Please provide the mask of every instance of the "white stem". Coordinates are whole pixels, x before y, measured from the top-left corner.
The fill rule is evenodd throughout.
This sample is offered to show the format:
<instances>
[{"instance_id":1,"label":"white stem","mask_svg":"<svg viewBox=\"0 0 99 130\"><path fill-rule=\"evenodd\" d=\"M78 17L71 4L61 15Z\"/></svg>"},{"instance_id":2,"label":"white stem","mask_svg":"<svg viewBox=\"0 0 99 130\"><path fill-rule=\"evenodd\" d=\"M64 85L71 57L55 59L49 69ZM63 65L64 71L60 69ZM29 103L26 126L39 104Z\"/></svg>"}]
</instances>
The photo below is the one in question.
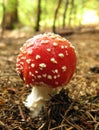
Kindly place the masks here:
<instances>
[{"instance_id":1,"label":"white stem","mask_svg":"<svg viewBox=\"0 0 99 130\"><path fill-rule=\"evenodd\" d=\"M41 109L41 108L45 106L45 102L49 100L50 98L50 94L52 93L53 89L49 87L43 86L34 86L32 89L32 93L31 91L30 96L29 94L25 102L24 101L24 105L32 112L32 117L36 117L39 113Z\"/></svg>"}]
</instances>

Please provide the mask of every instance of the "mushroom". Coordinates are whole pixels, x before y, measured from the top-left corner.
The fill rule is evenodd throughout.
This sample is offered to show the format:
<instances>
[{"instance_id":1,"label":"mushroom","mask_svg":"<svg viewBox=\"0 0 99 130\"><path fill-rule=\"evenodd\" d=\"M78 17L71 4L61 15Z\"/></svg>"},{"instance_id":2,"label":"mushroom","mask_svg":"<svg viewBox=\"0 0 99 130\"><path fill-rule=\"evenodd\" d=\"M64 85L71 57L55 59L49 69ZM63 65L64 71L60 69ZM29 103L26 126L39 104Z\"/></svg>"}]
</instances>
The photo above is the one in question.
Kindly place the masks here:
<instances>
[{"instance_id":1,"label":"mushroom","mask_svg":"<svg viewBox=\"0 0 99 130\"><path fill-rule=\"evenodd\" d=\"M45 102L48 101L53 93L53 90L58 87L63 87L69 82L73 75L75 71L76 65L76 55L75 50L71 43L69 41L57 34L51 33L43 33L45 34L41 34L37 35L30 39L26 41L26 42L21 49L20 47L20 53L17 58L16 68L17 72L27 85L32 87L32 91L30 95L29 95L24 103L25 106L32 112L32 116L34 117L38 116L39 113L43 106L44 107L45 106Z\"/></svg>"}]
</instances>

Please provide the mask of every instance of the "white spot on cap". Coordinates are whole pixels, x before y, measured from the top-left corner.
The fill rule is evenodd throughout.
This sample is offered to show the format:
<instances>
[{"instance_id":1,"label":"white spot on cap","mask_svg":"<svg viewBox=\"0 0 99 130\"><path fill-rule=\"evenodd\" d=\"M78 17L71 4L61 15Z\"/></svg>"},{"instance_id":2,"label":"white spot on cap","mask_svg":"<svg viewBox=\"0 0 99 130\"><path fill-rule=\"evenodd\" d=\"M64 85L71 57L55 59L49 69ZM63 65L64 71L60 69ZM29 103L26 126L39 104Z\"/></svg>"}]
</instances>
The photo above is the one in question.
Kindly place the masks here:
<instances>
[{"instance_id":1,"label":"white spot on cap","mask_svg":"<svg viewBox=\"0 0 99 130\"><path fill-rule=\"evenodd\" d=\"M17 58L17 62L21 61L20 60L20 58Z\"/></svg>"},{"instance_id":2,"label":"white spot on cap","mask_svg":"<svg viewBox=\"0 0 99 130\"><path fill-rule=\"evenodd\" d=\"M49 43L49 40L43 40L42 39L41 44L45 44Z\"/></svg>"},{"instance_id":3,"label":"white spot on cap","mask_svg":"<svg viewBox=\"0 0 99 130\"><path fill-rule=\"evenodd\" d=\"M34 77L34 74L33 74L30 76Z\"/></svg>"},{"instance_id":4,"label":"white spot on cap","mask_svg":"<svg viewBox=\"0 0 99 130\"><path fill-rule=\"evenodd\" d=\"M43 76L39 75L36 77L40 79L40 78Z\"/></svg>"},{"instance_id":5,"label":"white spot on cap","mask_svg":"<svg viewBox=\"0 0 99 130\"><path fill-rule=\"evenodd\" d=\"M26 52L24 49L23 53L25 54Z\"/></svg>"},{"instance_id":6,"label":"white spot on cap","mask_svg":"<svg viewBox=\"0 0 99 130\"><path fill-rule=\"evenodd\" d=\"M65 45L64 47L67 48L69 47Z\"/></svg>"},{"instance_id":7,"label":"white spot on cap","mask_svg":"<svg viewBox=\"0 0 99 130\"><path fill-rule=\"evenodd\" d=\"M29 75L32 76L32 72L30 70Z\"/></svg>"},{"instance_id":8,"label":"white spot on cap","mask_svg":"<svg viewBox=\"0 0 99 130\"><path fill-rule=\"evenodd\" d=\"M57 37L57 40L61 42L64 42L64 39L61 37Z\"/></svg>"},{"instance_id":9,"label":"white spot on cap","mask_svg":"<svg viewBox=\"0 0 99 130\"><path fill-rule=\"evenodd\" d=\"M58 75L54 75L53 78L56 79L60 77L59 73Z\"/></svg>"},{"instance_id":10,"label":"white spot on cap","mask_svg":"<svg viewBox=\"0 0 99 130\"><path fill-rule=\"evenodd\" d=\"M65 40L67 39L63 38L64 41L67 41Z\"/></svg>"},{"instance_id":11,"label":"white spot on cap","mask_svg":"<svg viewBox=\"0 0 99 130\"><path fill-rule=\"evenodd\" d=\"M21 47L20 50L21 51L23 52L23 47Z\"/></svg>"},{"instance_id":12,"label":"white spot on cap","mask_svg":"<svg viewBox=\"0 0 99 130\"><path fill-rule=\"evenodd\" d=\"M41 75L45 78L47 75L48 74L43 74Z\"/></svg>"},{"instance_id":13,"label":"white spot on cap","mask_svg":"<svg viewBox=\"0 0 99 130\"><path fill-rule=\"evenodd\" d=\"M32 54L33 52L33 50L28 50L27 52L28 54Z\"/></svg>"},{"instance_id":14,"label":"white spot on cap","mask_svg":"<svg viewBox=\"0 0 99 130\"><path fill-rule=\"evenodd\" d=\"M63 45L61 45L61 49L64 49L66 47Z\"/></svg>"},{"instance_id":15,"label":"white spot on cap","mask_svg":"<svg viewBox=\"0 0 99 130\"><path fill-rule=\"evenodd\" d=\"M48 79L52 79L52 76L50 75L47 76Z\"/></svg>"},{"instance_id":16,"label":"white spot on cap","mask_svg":"<svg viewBox=\"0 0 99 130\"><path fill-rule=\"evenodd\" d=\"M36 75L38 72L39 71L35 71Z\"/></svg>"},{"instance_id":17,"label":"white spot on cap","mask_svg":"<svg viewBox=\"0 0 99 130\"><path fill-rule=\"evenodd\" d=\"M54 42L53 41L53 46L58 46L58 43Z\"/></svg>"},{"instance_id":18,"label":"white spot on cap","mask_svg":"<svg viewBox=\"0 0 99 130\"><path fill-rule=\"evenodd\" d=\"M21 62L19 63L22 65L25 63Z\"/></svg>"},{"instance_id":19,"label":"white spot on cap","mask_svg":"<svg viewBox=\"0 0 99 130\"><path fill-rule=\"evenodd\" d=\"M54 69L56 70L52 70L53 73L58 73L58 69Z\"/></svg>"},{"instance_id":20,"label":"white spot on cap","mask_svg":"<svg viewBox=\"0 0 99 130\"><path fill-rule=\"evenodd\" d=\"M53 63L57 64L57 60L56 62L55 58L51 58L50 61Z\"/></svg>"},{"instance_id":21,"label":"white spot on cap","mask_svg":"<svg viewBox=\"0 0 99 130\"><path fill-rule=\"evenodd\" d=\"M67 56L68 56L68 51L67 50L65 51Z\"/></svg>"},{"instance_id":22,"label":"white spot on cap","mask_svg":"<svg viewBox=\"0 0 99 130\"><path fill-rule=\"evenodd\" d=\"M34 68L35 64L34 65L32 62L31 67Z\"/></svg>"},{"instance_id":23,"label":"white spot on cap","mask_svg":"<svg viewBox=\"0 0 99 130\"><path fill-rule=\"evenodd\" d=\"M42 57L40 55L36 55L36 59L40 59Z\"/></svg>"},{"instance_id":24,"label":"white spot on cap","mask_svg":"<svg viewBox=\"0 0 99 130\"><path fill-rule=\"evenodd\" d=\"M61 59L62 57L63 59L64 55L63 53L59 53L58 55Z\"/></svg>"},{"instance_id":25,"label":"white spot on cap","mask_svg":"<svg viewBox=\"0 0 99 130\"><path fill-rule=\"evenodd\" d=\"M27 45L27 47L29 47L35 43L32 41L30 41Z\"/></svg>"},{"instance_id":26,"label":"white spot on cap","mask_svg":"<svg viewBox=\"0 0 99 130\"><path fill-rule=\"evenodd\" d=\"M62 45L61 44L61 49L68 48L68 46L64 45L66 46Z\"/></svg>"},{"instance_id":27,"label":"white spot on cap","mask_svg":"<svg viewBox=\"0 0 99 130\"><path fill-rule=\"evenodd\" d=\"M70 43L70 47L74 49L76 48Z\"/></svg>"},{"instance_id":28,"label":"white spot on cap","mask_svg":"<svg viewBox=\"0 0 99 130\"><path fill-rule=\"evenodd\" d=\"M41 69L46 68L46 64L44 63L40 63L42 64L39 64L40 69L43 70Z\"/></svg>"},{"instance_id":29,"label":"white spot on cap","mask_svg":"<svg viewBox=\"0 0 99 130\"><path fill-rule=\"evenodd\" d=\"M49 52L52 50L49 48L45 49Z\"/></svg>"},{"instance_id":30,"label":"white spot on cap","mask_svg":"<svg viewBox=\"0 0 99 130\"><path fill-rule=\"evenodd\" d=\"M58 77L55 75L52 77L55 79Z\"/></svg>"},{"instance_id":31,"label":"white spot on cap","mask_svg":"<svg viewBox=\"0 0 99 130\"><path fill-rule=\"evenodd\" d=\"M17 63L16 66L19 67L21 65Z\"/></svg>"},{"instance_id":32,"label":"white spot on cap","mask_svg":"<svg viewBox=\"0 0 99 130\"><path fill-rule=\"evenodd\" d=\"M21 59L25 59L27 58L23 56L22 58L21 56Z\"/></svg>"},{"instance_id":33,"label":"white spot on cap","mask_svg":"<svg viewBox=\"0 0 99 130\"><path fill-rule=\"evenodd\" d=\"M31 61L31 59L27 59L26 62L29 64Z\"/></svg>"},{"instance_id":34,"label":"white spot on cap","mask_svg":"<svg viewBox=\"0 0 99 130\"><path fill-rule=\"evenodd\" d=\"M62 66L62 71L65 72L66 70L66 66Z\"/></svg>"}]
</instances>

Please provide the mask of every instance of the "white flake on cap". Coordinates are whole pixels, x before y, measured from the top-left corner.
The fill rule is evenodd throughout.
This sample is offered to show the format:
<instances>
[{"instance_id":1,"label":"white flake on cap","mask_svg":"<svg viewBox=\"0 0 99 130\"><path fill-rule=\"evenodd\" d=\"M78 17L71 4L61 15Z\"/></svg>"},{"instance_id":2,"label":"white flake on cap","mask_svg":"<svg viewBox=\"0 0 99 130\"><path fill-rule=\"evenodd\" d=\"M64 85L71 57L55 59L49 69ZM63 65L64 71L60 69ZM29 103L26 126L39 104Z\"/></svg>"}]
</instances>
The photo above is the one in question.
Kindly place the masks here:
<instances>
[{"instance_id":1,"label":"white flake on cap","mask_svg":"<svg viewBox=\"0 0 99 130\"><path fill-rule=\"evenodd\" d=\"M38 72L36 69L35 73L37 74Z\"/></svg>"},{"instance_id":2,"label":"white flake on cap","mask_svg":"<svg viewBox=\"0 0 99 130\"><path fill-rule=\"evenodd\" d=\"M62 66L62 71L65 72L66 70L66 66Z\"/></svg>"},{"instance_id":3,"label":"white flake on cap","mask_svg":"<svg viewBox=\"0 0 99 130\"><path fill-rule=\"evenodd\" d=\"M35 77L35 75L33 74L30 75L33 77Z\"/></svg>"},{"instance_id":4,"label":"white flake on cap","mask_svg":"<svg viewBox=\"0 0 99 130\"><path fill-rule=\"evenodd\" d=\"M58 77L55 75L52 77L55 79Z\"/></svg>"},{"instance_id":5,"label":"white flake on cap","mask_svg":"<svg viewBox=\"0 0 99 130\"><path fill-rule=\"evenodd\" d=\"M42 64L39 64L40 69L43 70L41 69L46 68L46 64L44 63L40 63Z\"/></svg>"},{"instance_id":6,"label":"white flake on cap","mask_svg":"<svg viewBox=\"0 0 99 130\"><path fill-rule=\"evenodd\" d=\"M40 55L36 55L36 59L40 59L42 57Z\"/></svg>"},{"instance_id":7,"label":"white flake on cap","mask_svg":"<svg viewBox=\"0 0 99 130\"><path fill-rule=\"evenodd\" d=\"M25 63L21 62L19 63L22 65Z\"/></svg>"},{"instance_id":8,"label":"white flake on cap","mask_svg":"<svg viewBox=\"0 0 99 130\"><path fill-rule=\"evenodd\" d=\"M58 46L58 43L54 42L53 41L53 46Z\"/></svg>"},{"instance_id":9,"label":"white flake on cap","mask_svg":"<svg viewBox=\"0 0 99 130\"><path fill-rule=\"evenodd\" d=\"M24 49L23 54L26 54L26 51Z\"/></svg>"},{"instance_id":10,"label":"white flake on cap","mask_svg":"<svg viewBox=\"0 0 99 130\"><path fill-rule=\"evenodd\" d=\"M50 75L47 76L48 79L52 79L52 76Z\"/></svg>"},{"instance_id":11,"label":"white flake on cap","mask_svg":"<svg viewBox=\"0 0 99 130\"><path fill-rule=\"evenodd\" d=\"M69 47L65 45L64 47L67 48Z\"/></svg>"},{"instance_id":12,"label":"white flake on cap","mask_svg":"<svg viewBox=\"0 0 99 130\"><path fill-rule=\"evenodd\" d=\"M49 52L52 50L49 48L45 49Z\"/></svg>"},{"instance_id":13,"label":"white flake on cap","mask_svg":"<svg viewBox=\"0 0 99 130\"><path fill-rule=\"evenodd\" d=\"M17 62L18 62L22 59L19 58L17 58Z\"/></svg>"},{"instance_id":14,"label":"white flake on cap","mask_svg":"<svg viewBox=\"0 0 99 130\"><path fill-rule=\"evenodd\" d=\"M61 42L67 41L65 40L59 36L58 38L57 36L57 40Z\"/></svg>"},{"instance_id":15,"label":"white flake on cap","mask_svg":"<svg viewBox=\"0 0 99 130\"><path fill-rule=\"evenodd\" d=\"M47 75L46 73L41 75L44 77L45 79Z\"/></svg>"},{"instance_id":16,"label":"white flake on cap","mask_svg":"<svg viewBox=\"0 0 99 130\"><path fill-rule=\"evenodd\" d=\"M58 55L61 59L62 57L63 59L64 55L63 53L59 53Z\"/></svg>"},{"instance_id":17,"label":"white flake on cap","mask_svg":"<svg viewBox=\"0 0 99 130\"><path fill-rule=\"evenodd\" d=\"M15 65L18 67L21 65L18 63Z\"/></svg>"},{"instance_id":18,"label":"white flake on cap","mask_svg":"<svg viewBox=\"0 0 99 130\"><path fill-rule=\"evenodd\" d=\"M53 63L57 64L57 60L56 62L55 58L51 58L50 61Z\"/></svg>"},{"instance_id":19,"label":"white flake on cap","mask_svg":"<svg viewBox=\"0 0 99 130\"><path fill-rule=\"evenodd\" d=\"M38 75L37 78L39 78L39 79L43 77L40 75Z\"/></svg>"},{"instance_id":20,"label":"white flake on cap","mask_svg":"<svg viewBox=\"0 0 99 130\"><path fill-rule=\"evenodd\" d=\"M32 76L32 72L30 70L29 75Z\"/></svg>"},{"instance_id":21,"label":"white flake on cap","mask_svg":"<svg viewBox=\"0 0 99 130\"><path fill-rule=\"evenodd\" d=\"M22 57L20 58L22 59L26 59L26 57L24 56Z\"/></svg>"},{"instance_id":22,"label":"white flake on cap","mask_svg":"<svg viewBox=\"0 0 99 130\"><path fill-rule=\"evenodd\" d=\"M63 45L61 45L61 49L64 49L66 47Z\"/></svg>"},{"instance_id":23,"label":"white flake on cap","mask_svg":"<svg viewBox=\"0 0 99 130\"><path fill-rule=\"evenodd\" d=\"M56 79L60 77L59 73L58 75L54 75L53 78Z\"/></svg>"},{"instance_id":24,"label":"white flake on cap","mask_svg":"<svg viewBox=\"0 0 99 130\"><path fill-rule=\"evenodd\" d=\"M69 42L70 43L70 47L74 49L76 48Z\"/></svg>"},{"instance_id":25,"label":"white flake on cap","mask_svg":"<svg viewBox=\"0 0 99 130\"><path fill-rule=\"evenodd\" d=\"M43 40L42 39L41 44L48 44L49 42L49 40Z\"/></svg>"},{"instance_id":26,"label":"white flake on cap","mask_svg":"<svg viewBox=\"0 0 99 130\"><path fill-rule=\"evenodd\" d=\"M34 65L32 62L31 67L34 68L35 64Z\"/></svg>"},{"instance_id":27,"label":"white flake on cap","mask_svg":"<svg viewBox=\"0 0 99 130\"><path fill-rule=\"evenodd\" d=\"M23 47L21 47L20 50L21 51L23 52Z\"/></svg>"},{"instance_id":28,"label":"white flake on cap","mask_svg":"<svg viewBox=\"0 0 99 130\"><path fill-rule=\"evenodd\" d=\"M61 45L61 49L64 49L69 47L66 45Z\"/></svg>"},{"instance_id":29,"label":"white flake on cap","mask_svg":"<svg viewBox=\"0 0 99 130\"><path fill-rule=\"evenodd\" d=\"M65 51L67 56L68 56L68 51L67 50Z\"/></svg>"},{"instance_id":30,"label":"white flake on cap","mask_svg":"<svg viewBox=\"0 0 99 130\"><path fill-rule=\"evenodd\" d=\"M31 59L27 59L26 62L29 64L31 61Z\"/></svg>"},{"instance_id":31,"label":"white flake on cap","mask_svg":"<svg viewBox=\"0 0 99 130\"><path fill-rule=\"evenodd\" d=\"M52 70L53 73L58 73L58 69L54 69L56 70Z\"/></svg>"},{"instance_id":32,"label":"white flake on cap","mask_svg":"<svg viewBox=\"0 0 99 130\"><path fill-rule=\"evenodd\" d=\"M27 47L29 47L35 43L31 41L27 44Z\"/></svg>"},{"instance_id":33,"label":"white flake on cap","mask_svg":"<svg viewBox=\"0 0 99 130\"><path fill-rule=\"evenodd\" d=\"M29 50L28 49L27 54L32 54L33 52L33 50Z\"/></svg>"}]
</instances>

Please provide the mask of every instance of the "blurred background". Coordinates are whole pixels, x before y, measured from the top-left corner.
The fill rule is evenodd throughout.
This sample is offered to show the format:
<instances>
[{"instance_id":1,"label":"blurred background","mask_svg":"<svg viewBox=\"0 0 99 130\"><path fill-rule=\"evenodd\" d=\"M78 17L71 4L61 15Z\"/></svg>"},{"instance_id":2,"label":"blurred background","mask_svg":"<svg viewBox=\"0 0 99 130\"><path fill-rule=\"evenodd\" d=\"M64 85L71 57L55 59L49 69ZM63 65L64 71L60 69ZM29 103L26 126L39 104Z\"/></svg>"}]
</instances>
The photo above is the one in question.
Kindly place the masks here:
<instances>
[{"instance_id":1,"label":"blurred background","mask_svg":"<svg viewBox=\"0 0 99 130\"><path fill-rule=\"evenodd\" d=\"M90 27L88 26L94 27L98 26L99 22L99 0L23 0L0 0L0 29L2 35L4 31L5 30L11 30L22 29L23 31L26 30L32 30L33 32L38 31L45 31L52 30L50 31L56 32L61 29L62 31L67 29L73 29L75 28L79 30L80 29L83 27Z\"/></svg>"}]
</instances>

